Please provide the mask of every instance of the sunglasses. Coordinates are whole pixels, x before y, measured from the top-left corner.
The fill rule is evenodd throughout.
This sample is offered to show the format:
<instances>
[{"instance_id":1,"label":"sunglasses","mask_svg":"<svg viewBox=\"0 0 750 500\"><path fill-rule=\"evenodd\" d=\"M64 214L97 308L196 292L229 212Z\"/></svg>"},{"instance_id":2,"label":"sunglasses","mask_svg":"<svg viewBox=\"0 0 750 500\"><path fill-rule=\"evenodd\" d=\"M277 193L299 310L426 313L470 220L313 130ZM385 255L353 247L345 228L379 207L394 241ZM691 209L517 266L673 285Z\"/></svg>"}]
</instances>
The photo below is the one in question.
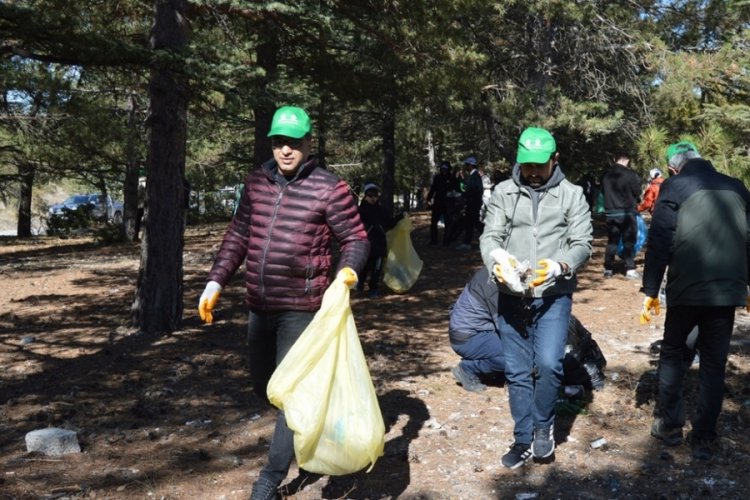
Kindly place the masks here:
<instances>
[{"instance_id":1,"label":"sunglasses","mask_svg":"<svg viewBox=\"0 0 750 500\"><path fill-rule=\"evenodd\" d=\"M273 149L280 149L287 145L290 149L300 150L304 144L305 138L298 139L282 136L274 136L271 140L271 145Z\"/></svg>"}]
</instances>

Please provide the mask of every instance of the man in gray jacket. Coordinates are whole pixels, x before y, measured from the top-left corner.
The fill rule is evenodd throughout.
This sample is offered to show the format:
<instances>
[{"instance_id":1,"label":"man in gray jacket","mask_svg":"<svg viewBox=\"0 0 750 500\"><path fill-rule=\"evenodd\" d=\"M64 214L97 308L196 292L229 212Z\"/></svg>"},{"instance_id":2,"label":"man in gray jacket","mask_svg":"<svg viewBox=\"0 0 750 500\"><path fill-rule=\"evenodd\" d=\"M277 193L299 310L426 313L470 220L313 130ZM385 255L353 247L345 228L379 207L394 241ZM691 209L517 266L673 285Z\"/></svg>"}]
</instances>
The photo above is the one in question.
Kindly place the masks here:
<instances>
[{"instance_id":1,"label":"man in gray jacket","mask_svg":"<svg viewBox=\"0 0 750 500\"><path fill-rule=\"evenodd\" d=\"M575 272L590 258L592 237L590 211L581 188L567 181L558 163L555 140L547 130L532 127L524 130L519 139L517 157L511 178L498 185L489 200L484 231L480 239L480 249L485 265L501 284L498 321L504 349L510 408L514 424L514 443L502 458L503 465L512 469L519 467L533 456L540 459L549 457L555 452L554 431L555 407L563 375L563 360L572 303L572 294L576 285ZM512 264L526 263L538 267L534 272L536 277L520 291L505 285L509 279L496 261L497 250L510 253Z\"/></svg>"}]
</instances>

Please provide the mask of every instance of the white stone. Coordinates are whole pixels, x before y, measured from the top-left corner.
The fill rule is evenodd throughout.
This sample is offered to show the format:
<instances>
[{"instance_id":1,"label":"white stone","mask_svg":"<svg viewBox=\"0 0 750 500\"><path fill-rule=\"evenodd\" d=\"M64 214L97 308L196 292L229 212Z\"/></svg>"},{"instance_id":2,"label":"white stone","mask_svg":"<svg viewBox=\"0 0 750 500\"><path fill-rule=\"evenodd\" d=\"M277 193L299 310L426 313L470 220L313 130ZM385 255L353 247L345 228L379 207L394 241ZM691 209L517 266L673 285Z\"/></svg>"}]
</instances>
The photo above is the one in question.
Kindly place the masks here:
<instances>
[{"instance_id":1,"label":"white stone","mask_svg":"<svg viewBox=\"0 0 750 500\"><path fill-rule=\"evenodd\" d=\"M80 453L80 447L78 441L76 432L58 428L46 428L28 432L25 437L26 446L28 452L39 452L49 456L59 456L71 453Z\"/></svg>"}]
</instances>

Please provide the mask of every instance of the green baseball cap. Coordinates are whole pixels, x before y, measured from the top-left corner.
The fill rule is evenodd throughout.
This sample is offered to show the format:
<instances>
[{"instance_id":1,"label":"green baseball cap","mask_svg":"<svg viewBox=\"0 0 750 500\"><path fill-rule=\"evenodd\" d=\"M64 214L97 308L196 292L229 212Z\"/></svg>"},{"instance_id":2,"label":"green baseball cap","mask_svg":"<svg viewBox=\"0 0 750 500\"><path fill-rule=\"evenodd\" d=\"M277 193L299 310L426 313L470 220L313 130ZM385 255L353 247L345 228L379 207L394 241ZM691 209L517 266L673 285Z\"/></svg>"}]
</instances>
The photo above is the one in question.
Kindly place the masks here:
<instances>
[{"instance_id":1,"label":"green baseball cap","mask_svg":"<svg viewBox=\"0 0 750 500\"><path fill-rule=\"evenodd\" d=\"M666 153L666 160L668 164L675 155L682 153L685 153L689 151L694 151L697 153L698 151L696 147L692 142L688 141L681 141L668 146Z\"/></svg>"},{"instance_id":2,"label":"green baseball cap","mask_svg":"<svg viewBox=\"0 0 750 500\"><path fill-rule=\"evenodd\" d=\"M273 117L270 130L267 136L285 136L297 139L304 137L311 132L311 122L309 117L305 111L301 108L293 106L283 106L276 111Z\"/></svg>"},{"instance_id":3,"label":"green baseball cap","mask_svg":"<svg viewBox=\"0 0 750 500\"><path fill-rule=\"evenodd\" d=\"M529 163L535 163L539 164L547 162L556 150L556 142L552 135L545 129L533 127L529 127L524 130L519 138L516 162L520 164Z\"/></svg>"}]
</instances>

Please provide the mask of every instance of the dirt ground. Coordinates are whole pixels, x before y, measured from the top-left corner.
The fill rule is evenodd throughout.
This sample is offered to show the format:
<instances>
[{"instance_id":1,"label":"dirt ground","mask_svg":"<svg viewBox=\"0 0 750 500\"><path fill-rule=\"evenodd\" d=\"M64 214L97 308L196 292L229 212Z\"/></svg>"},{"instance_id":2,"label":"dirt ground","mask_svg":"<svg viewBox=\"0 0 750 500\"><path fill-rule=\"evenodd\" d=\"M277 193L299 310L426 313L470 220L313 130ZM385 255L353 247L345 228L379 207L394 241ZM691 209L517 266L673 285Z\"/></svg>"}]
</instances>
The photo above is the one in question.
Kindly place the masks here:
<instances>
[{"instance_id":1,"label":"dirt ground","mask_svg":"<svg viewBox=\"0 0 750 500\"><path fill-rule=\"evenodd\" d=\"M90 239L0 240L0 282L3 292L0 326L0 499L78 498L245 499L264 462L276 412L254 395L247 373L245 337L246 314L239 274L221 297L215 325L201 326L195 308L225 224L188 227L185 249L184 321L180 331L160 337L139 334L128 323L138 265L138 244L96 247ZM449 370L459 361L447 341L447 310L480 262L479 253L427 246L427 215L415 212L413 242L425 265L415 287L405 295L387 294L376 300L352 296L352 308L386 423L386 450L371 472L332 478L309 475L292 466L283 492L290 499L344 498L463 499L633 498L640 499L746 498L750 482L750 379L749 375L750 315L739 309L728 368L726 396L720 421L721 451L710 463L692 461L688 447L665 448L649 436L655 386L656 341L661 338L663 315L649 326L639 326L640 284L619 276L606 280L601 276L604 244L601 222L596 223L595 256L581 273L579 290L574 297L574 313L593 334L608 360L606 387L589 395L581 412L559 416L556 427L557 450L552 464L533 463L512 472L500 466L500 458L512 441L512 426L504 384L496 383L483 393L468 393L456 384ZM76 430L83 452L58 458L25 452L25 433L50 426ZM688 376L687 393L695 394L697 369L695 365ZM607 441L603 447L591 447L599 437Z\"/></svg>"}]
</instances>

